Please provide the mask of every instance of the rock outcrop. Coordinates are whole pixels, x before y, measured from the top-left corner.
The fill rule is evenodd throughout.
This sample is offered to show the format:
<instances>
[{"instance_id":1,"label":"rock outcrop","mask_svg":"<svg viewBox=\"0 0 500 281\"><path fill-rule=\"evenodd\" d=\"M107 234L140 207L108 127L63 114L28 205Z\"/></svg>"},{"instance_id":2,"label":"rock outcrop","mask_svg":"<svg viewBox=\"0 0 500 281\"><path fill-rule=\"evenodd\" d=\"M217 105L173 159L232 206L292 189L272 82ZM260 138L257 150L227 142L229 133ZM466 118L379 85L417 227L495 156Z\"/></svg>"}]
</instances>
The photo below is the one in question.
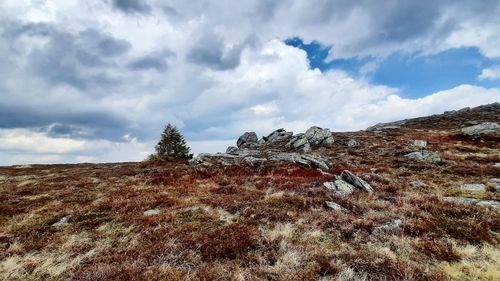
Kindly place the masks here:
<instances>
[{"instance_id":1,"label":"rock outcrop","mask_svg":"<svg viewBox=\"0 0 500 281\"><path fill-rule=\"evenodd\" d=\"M266 137L263 137L264 142L268 142L285 141L291 139L293 135L293 132L288 132L283 128L279 129L274 131Z\"/></svg>"},{"instance_id":2,"label":"rock outcrop","mask_svg":"<svg viewBox=\"0 0 500 281\"><path fill-rule=\"evenodd\" d=\"M255 132L246 132L238 138L237 142L237 146L238 148L243 146L244 145L249 144L253 144L258 142L258 140L257 136Z\"/></svg>"},{"instance_id":3,"label":"rock outcrop","mask_svg":"<svg viewBox=\"0 0 500 281\"><path fill-rule=\"evenodd\" d=\"M500 133L500 125L496 123L492 122L487 122L468 127L461 129L462 134L470 136L476 136L487 135L491 134Z\"/></svg>"},{"instance_id":4,"label":"rock outcrop","mask_svg":"<svg viewBox=\"0 0 500 281\"><path fill-rule=\"evenodd\" d=\"M293 148L304 148L307 150L312 147L316 147L320 145L330 145L334 143L334 138L331 133L330 129L324 129L314 126L310 128L304 133L298 134L293 137L286 146Z\"/></svg>"}]
</instances>

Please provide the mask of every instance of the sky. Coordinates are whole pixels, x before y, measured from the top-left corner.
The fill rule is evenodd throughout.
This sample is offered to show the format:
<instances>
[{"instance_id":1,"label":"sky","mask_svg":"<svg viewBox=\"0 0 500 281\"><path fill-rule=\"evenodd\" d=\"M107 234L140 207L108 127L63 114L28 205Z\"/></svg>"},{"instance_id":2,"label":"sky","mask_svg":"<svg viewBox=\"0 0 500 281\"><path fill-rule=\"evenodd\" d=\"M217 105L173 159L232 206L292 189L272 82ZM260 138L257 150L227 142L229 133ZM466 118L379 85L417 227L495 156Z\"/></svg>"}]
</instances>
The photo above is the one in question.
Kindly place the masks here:
<instances>
[{"instance_id":1,"label":"sky","mask_svg":"<svg viewBox=\"0 0 500 281\"><path fill-rule=\"evenodd\" d=\"M245 131L255 131L260 137L280 128L299 133L314 125L329 128L333 131L356 131L377 123L433 114L500 101L500 1L492 0L417 1L337 0L275 0L221 1L198 0L1 0L0 5L0 165L39 163L114 162L142 160L153 152L165 123L170 122L182 131L194 153L223 151Z\"/></svg>"}]
</instances>

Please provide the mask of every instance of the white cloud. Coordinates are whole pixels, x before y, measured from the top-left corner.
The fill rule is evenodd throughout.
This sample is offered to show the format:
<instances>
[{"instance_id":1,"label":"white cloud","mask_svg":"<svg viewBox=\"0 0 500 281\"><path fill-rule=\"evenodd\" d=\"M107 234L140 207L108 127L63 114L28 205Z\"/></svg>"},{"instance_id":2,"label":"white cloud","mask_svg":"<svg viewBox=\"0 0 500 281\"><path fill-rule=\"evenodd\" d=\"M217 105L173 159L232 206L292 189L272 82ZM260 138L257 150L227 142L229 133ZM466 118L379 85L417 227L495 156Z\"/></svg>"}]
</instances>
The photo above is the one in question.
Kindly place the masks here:
<instances>
[{"instance_id":1,"label":"white cloud","mask_svg":"<svg viewBox=\"0 0 500 281\"><path fill-rule=\"evenodd\" d=\"M398 89L372 83L339 70L323 72L310 69L306 53L283 43L283 39L295 36L333 46L331 57L342 58L356 56L384 56L398 51L433 53L451 48L475 46L488 57L498 57L499 22L495 18L499 6L494 3L484 7L474 1L443 4L439 1L408 2L404 1L380 5L374 2L324 1L296 0L286 4L270 1L170 1L168 10L163 0L148 1L152 8L146 15L122 13L101 0L83 1L48 0L43 1L5 0L0 3L0 35L14 33L27 28L27 32L40 33L46 28L46 34L0 37L0 129L0 163L104 161L140 160L151 152L165 122L173 122L184 131L195 153L222 151L244 131L257 131L261 136L281 127L300 133L313 124L337 130L358 130L378 122L431 114L500 100L498 90L465 85L446 90L418 99L406 99L399 96ZM104 43L128 41L130 48L112 57L93 57L81 32L89 29L97 30ZM160 68L130 69L130 63L144 58L159 58L163 63ZM47 132L54 128L53 123L72 131L62 137L55 137ZM479 79L497 79L499 70L494 67L484 70ZM361 73L368 76L378 67L376 60L362 67ZM47 26L28 26L24 24L41 22ZM35 70L34 61L42 66ZM193 50L204 53L193 56Z\"/></svg>"},{"instance_id":2,"label":"white cloud","mask_svg":"<svg viewBox=\"0 0 500 281\"><path fill-rule=\"evenodd\" d=\"M500 79L500 65L495 65L488 68L482 70L481 74L477 77L481 80L495 80Z\"/></svg>"}]
</instances>

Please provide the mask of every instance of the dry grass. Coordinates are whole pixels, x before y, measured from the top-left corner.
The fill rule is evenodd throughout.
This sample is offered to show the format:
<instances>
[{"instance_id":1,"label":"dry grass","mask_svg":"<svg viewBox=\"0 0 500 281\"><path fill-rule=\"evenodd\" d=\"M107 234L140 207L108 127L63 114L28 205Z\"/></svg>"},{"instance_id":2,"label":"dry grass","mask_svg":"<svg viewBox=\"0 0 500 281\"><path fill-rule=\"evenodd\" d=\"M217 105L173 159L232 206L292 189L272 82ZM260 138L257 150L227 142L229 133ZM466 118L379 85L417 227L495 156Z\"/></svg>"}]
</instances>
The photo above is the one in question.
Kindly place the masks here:
<instances>
[{"instance_id":1,"label":"dry grass","mask_svg":"<svg viewBox=\"0 0 500 281\"><path fill-rule=\"evenodd\" d=\"M431 131L410 122L414 128L395 132L375 133L362 132L337 134L339 141L331 147L316 150L334 163L330 173L337 174L346 168L361 176L377 190L374 194L356 193L348 197L336 196L321 185L332 178L316 170L293 165L267 162L205 168L188 166L180 162L155 164L121 163L122 169L111 169L112 164L98 164L37 166L21 169L0 167L0 279L5 280L449 280L495 280L500 274L500 220L497 211L475 206L467 206L443 201L441 196L464 195L483 199L498 200L500 196L491 189L476 194L455 189L461 183L484 183L498 175L498 169L492 166L499 160L500 143L494 139L479 140L463 138L452 132L437 130L433 121ZM410 151L413 139L428 140L428 149L440 152L446 162L439 165L411 161L402 156ZM348 211L342 212L327 209L325 201L336 202ZM356 138L360 144L353 149L342 145L342 139ZM379 226L401 219L400 228L388 230ZM424 182L426 187L412 188L409 183L416 180ZM57 227L51 226L65 216L68 224ZM152 209L160 210L160 214L145 216L143 212Z\"/></svg>"}]
</instances>

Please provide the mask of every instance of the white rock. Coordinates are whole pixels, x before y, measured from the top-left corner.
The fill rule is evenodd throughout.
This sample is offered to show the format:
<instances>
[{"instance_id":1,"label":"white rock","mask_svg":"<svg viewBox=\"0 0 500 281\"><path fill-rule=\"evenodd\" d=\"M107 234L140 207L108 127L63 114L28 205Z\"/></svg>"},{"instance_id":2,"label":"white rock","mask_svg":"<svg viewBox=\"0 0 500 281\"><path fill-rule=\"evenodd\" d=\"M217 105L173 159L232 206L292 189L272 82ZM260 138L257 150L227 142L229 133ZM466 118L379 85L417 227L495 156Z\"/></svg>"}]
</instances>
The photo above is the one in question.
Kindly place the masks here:
<instances>
[{"instance_id":1,"label":"white rock","mask_svg":"<svg viewBox=\"0 0 500 281\"><path fill-rule=\"evenodd\" d=\"M161 213L161 210L157 209L149 209L151 210L147 210L143 212L143 215L146 216L150 216L157 215Z\"/></svg>"}]
</instances>

